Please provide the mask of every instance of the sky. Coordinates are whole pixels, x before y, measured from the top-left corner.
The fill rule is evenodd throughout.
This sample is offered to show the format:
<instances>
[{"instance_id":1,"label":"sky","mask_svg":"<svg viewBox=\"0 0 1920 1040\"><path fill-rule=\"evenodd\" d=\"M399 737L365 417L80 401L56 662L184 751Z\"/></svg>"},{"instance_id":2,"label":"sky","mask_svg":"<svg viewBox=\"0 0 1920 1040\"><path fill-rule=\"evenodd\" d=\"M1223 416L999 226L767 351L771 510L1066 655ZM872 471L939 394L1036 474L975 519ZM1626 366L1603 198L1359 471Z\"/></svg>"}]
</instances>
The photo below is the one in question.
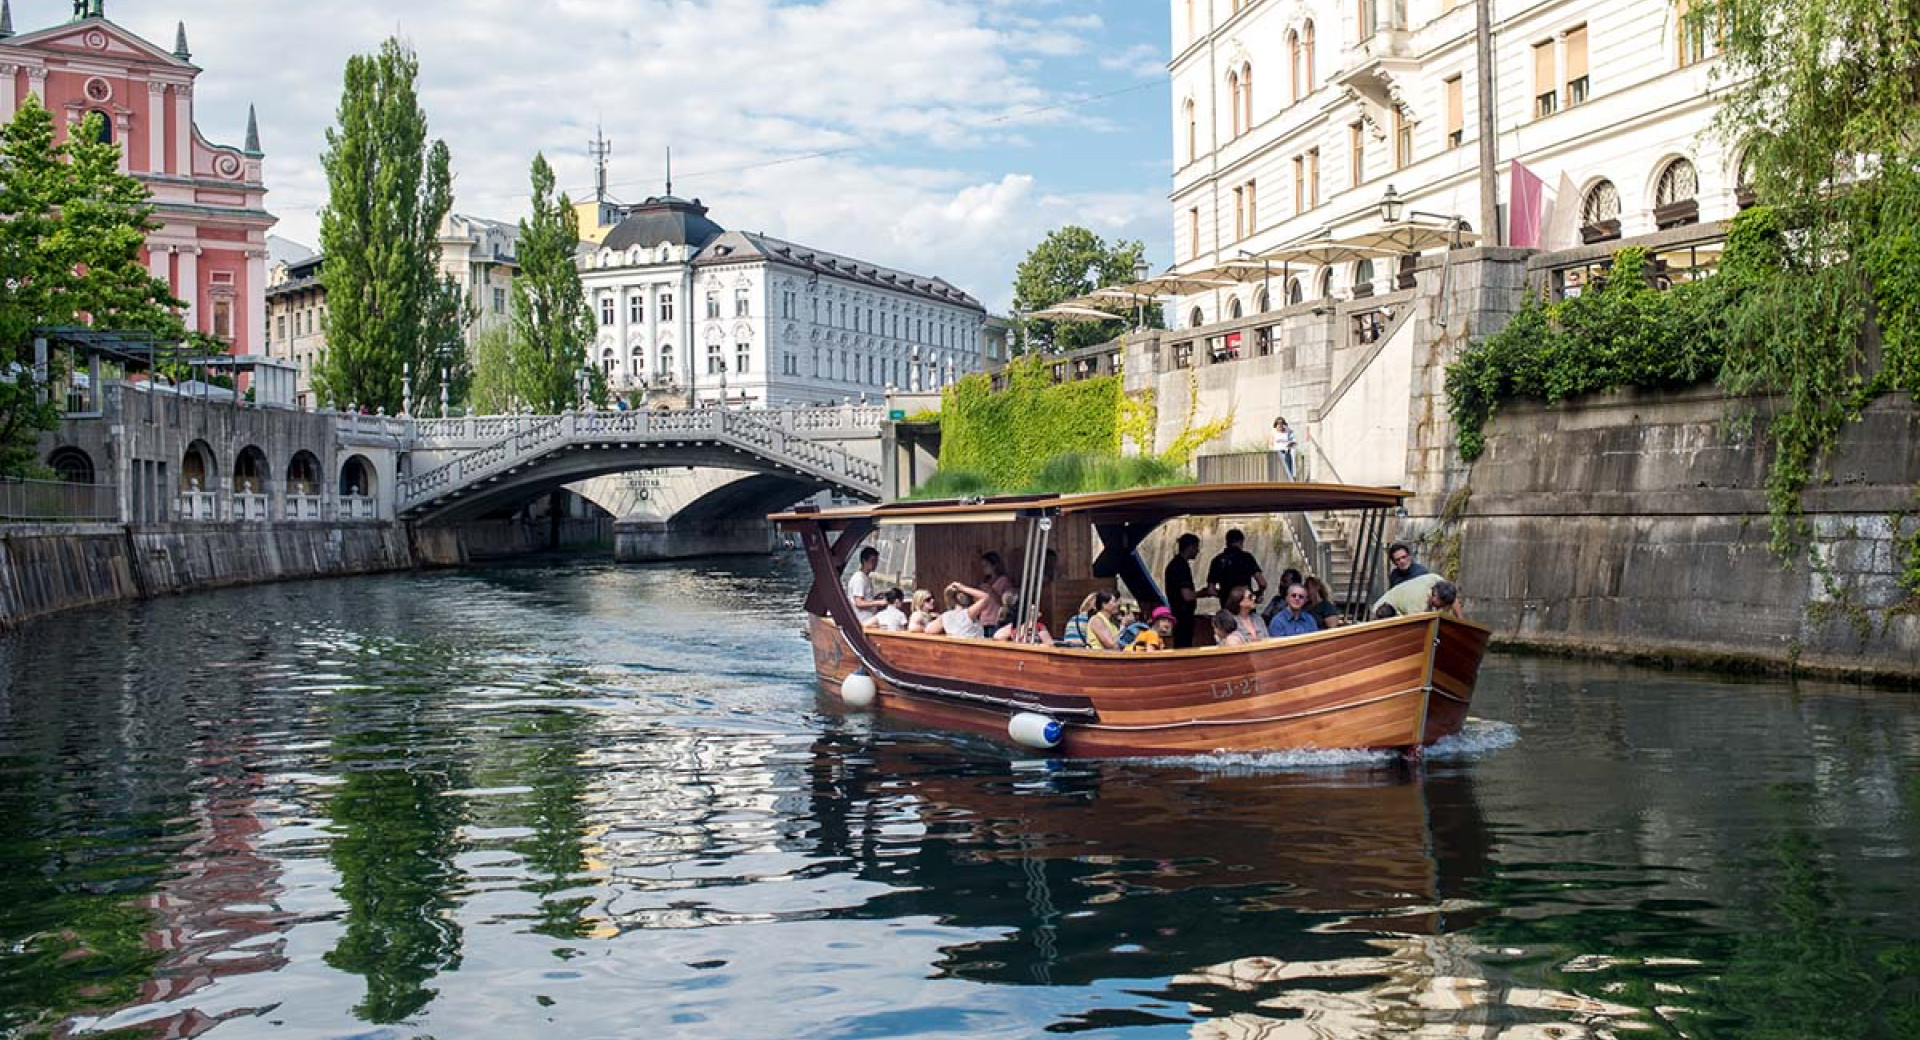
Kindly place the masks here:
<instances>
[{"instance_id":1,"label":"sky","mask_svg":"<svg viewBox=\"0 0 1920 1040\"><path fill-rule=\"evenodd\" d=\"M600 126L613 148L609 177L613 196L631 202L663 191L666 148L672 147L675 194L700 198L723 227L766 233L952 282L1004 314L1016 263L1050 228L1077 222L1110 239L1142 239L1156 269L1170 262L1169 14L1160 0L294 0L107 0L109 19L170 50L176 21L185 21L193 61L204 69L195 91L197 123L212 142L240 144L249 102L257 105L275 233L313 247L326 191L319 158L336 107L344 62L395 34L417 51L429 133L446 140L453 154L457 211L507 221L525 215L530 158L541 150L575 198L592 194L593 177L587 146ZM66 21L68 0L13 0L14 25L21 33Z\"/></svg>"}]
</instances>

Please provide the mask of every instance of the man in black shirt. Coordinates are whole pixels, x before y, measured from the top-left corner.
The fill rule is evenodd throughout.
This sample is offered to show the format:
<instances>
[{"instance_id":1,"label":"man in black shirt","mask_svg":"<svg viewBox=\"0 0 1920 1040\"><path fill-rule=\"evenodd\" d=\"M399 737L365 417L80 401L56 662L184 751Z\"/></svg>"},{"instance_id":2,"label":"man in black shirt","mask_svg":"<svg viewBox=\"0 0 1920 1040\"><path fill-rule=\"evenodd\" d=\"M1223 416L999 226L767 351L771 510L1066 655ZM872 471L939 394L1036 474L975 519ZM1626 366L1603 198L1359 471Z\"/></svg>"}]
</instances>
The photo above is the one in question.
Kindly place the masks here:
<instances>
[{"instance_id":1,"label":"man in black shirt","mask_svg":"<svg viewBox=\"0 0 1920 1040\"><path fill-rule=\"evenodd\" d=\"M1187 648L1193 646L1193 624L1197 611L1198 590L1195 584L1190 564L1199 554L1200 539L1192 533L1184 533L1178 538L1176 554L1166 566L1163 577L1163 589L1175 622L1173 640L1175 648Z\"/></svg>"},{"instance_id":2,"label":"man in black shirt","mask_svg":"<svg viewBox=\"0 0 1920 1040\"><path fill-rule=\"evenodd\" d=\"M1208 570L1208 586L1205 591L1223 602L1234 587L1248 587L1256 604L1262 597L1268 583L1257 560L1244 550L1244 531L1232 529L1225 534L1226 548L1211 560Z\"/></svg>"},{"instance_id":3,"label":"man in black shirt","mask_svg":"<svg viewBox=\"0 0 1920 1040\"><path fill-rule=\"evenodd\" d=\"M1394 543L1386 551L1391 568L1387 577L1389 589L1412 578L1428 575L1428 569L1413 561L1409 547L1403 543Z\"/></svg>"}]
</instances>

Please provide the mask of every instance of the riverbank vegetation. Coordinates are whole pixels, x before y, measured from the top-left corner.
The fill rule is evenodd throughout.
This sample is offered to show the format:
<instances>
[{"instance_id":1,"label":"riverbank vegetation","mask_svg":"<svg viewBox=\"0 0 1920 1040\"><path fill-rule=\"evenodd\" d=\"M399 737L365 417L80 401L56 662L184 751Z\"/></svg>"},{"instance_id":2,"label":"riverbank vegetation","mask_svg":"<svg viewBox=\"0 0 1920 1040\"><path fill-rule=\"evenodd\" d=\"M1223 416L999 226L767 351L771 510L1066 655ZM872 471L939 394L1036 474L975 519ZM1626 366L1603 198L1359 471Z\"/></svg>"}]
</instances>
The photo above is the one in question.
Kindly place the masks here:
<instances>
[{"instance_id":1,"label":"riverbank vegetation","mask_svg":"<svg viewBox=\"0 0 1920 1040\"><path fill-rule=\"evenodd\" d=\"M1471 461L1484 449L1483 427L1501 402L1517 398L1556 400L1609 389L1684 385L1714 380L1731 393L1769 402L1766 432L1774 450L1767 485L1773 548L1783 555L1806 543L1800 496L1845 428L1881 393L1920 391L1920 26L1905 7L1868 0L1839 0L1811 7L1788 0L1711 0L1689 13L1686 31L1709 35L1723 47L1721 74L1727 85L1717 128L1737 153L1744 187L1759 202L1733 221L1718 274L1662 293L1650 289L1645 252L1622 249L1603 288L1564 301L1531 300L1504 331L1470 346L1448 370L1447 387L1462 456Z\"/></svg>"}]
</instances>

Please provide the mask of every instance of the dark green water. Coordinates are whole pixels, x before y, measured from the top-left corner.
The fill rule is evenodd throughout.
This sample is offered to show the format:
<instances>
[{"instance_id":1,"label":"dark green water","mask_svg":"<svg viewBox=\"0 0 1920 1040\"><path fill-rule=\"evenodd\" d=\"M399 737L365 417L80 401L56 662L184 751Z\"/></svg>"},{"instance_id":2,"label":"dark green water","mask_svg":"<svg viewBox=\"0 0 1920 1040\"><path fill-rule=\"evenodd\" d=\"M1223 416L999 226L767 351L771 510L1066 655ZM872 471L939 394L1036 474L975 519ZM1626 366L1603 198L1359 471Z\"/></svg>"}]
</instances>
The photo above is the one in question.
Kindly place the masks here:
<instances>
[{"instance_id":1,"label":"dark green water","mask_svg":"<svg viewBox=\"0 0 1920 1040\"><path fill-rule=\"evenodd\" d=\"M798 625L803 575L782 562L632 569L566 563L235 590L64 617L0 639L0 1036L861 1038L930 1037L1917 1037L1920 1029L1920 699L1835 686L1724 682L1591 664L1496 658L1486 667L1468 739L1415 774L1366 756L1052 766L969 741L884 729L815 697Z\"/></svg>"}]
</instances>

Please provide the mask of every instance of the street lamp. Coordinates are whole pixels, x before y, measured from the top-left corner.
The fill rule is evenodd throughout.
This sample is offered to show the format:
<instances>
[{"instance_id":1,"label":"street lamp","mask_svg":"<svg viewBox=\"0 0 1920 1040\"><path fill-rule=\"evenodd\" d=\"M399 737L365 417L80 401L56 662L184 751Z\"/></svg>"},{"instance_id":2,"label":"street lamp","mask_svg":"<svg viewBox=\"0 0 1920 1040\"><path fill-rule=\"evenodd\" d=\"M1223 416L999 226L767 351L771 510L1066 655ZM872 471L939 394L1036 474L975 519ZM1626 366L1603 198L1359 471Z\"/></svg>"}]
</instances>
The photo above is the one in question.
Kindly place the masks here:
<instances>
[{"instance_id":1,"label":"street lamp","mask_svg":"<svg viewBox=\"0 0 1920 1040\"><path fill-rule=\"evenodd\" d=\"M1391 224L1399 223L1403 219L1405 206L1404 202L1397 194L1393 185L1389 184L1379 205L1379 212L1384 223Z\"/></svg>"}]
</instances>

